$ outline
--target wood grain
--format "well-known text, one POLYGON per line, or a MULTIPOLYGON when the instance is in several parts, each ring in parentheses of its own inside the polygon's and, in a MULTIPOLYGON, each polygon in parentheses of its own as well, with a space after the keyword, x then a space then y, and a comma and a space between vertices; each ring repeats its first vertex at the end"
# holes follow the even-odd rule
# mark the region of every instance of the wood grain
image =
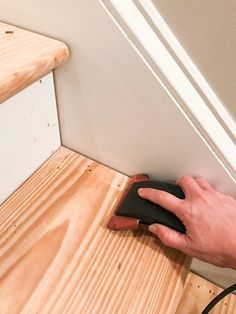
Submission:
POLYGON ((148 234, 111 231, 106 228, 106 223, 121 197, 128 182, 128 177, 69 150, 62 147, 19 189, 0 208, 0 309, 0 313, 154 313, 174 313, 180 298, 186 277, 189 261, 185 255, 164 246, 148 234))
POLYGON ((20 90, 27 86, 55 68, 68 58, 69 54, 67 46, 63 43, 59 41, 34 33, 0 22, 0 66, 1 70, 0 75, 0 103, 2 102, 20 90))
MULTIPOLYGON (((201 277, 191 272, 189 272, 184 289, 183 294, 177 309, 176 314, 181 314, 185 313, 192 314, 200 314, 203 310, 212 299, 223 290, 219 287, 215 285, 201 277)), ((213 314, 236 314, 236 295, 231 294, 227 296, 212 309, 210 313, 213 314)))

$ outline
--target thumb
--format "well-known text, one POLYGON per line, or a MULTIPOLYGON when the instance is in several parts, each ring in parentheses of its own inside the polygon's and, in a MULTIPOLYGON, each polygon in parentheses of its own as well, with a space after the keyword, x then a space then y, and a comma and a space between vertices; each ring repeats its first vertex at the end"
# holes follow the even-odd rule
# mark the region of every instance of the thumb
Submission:
POLYGON ((149 231, 156 235, 162 242, 165 245, 176 249, 183 250, 186 244, 186 235, 183 234, 168 227, 164 225, 158 224, 154 224, 149 226, 149 231))

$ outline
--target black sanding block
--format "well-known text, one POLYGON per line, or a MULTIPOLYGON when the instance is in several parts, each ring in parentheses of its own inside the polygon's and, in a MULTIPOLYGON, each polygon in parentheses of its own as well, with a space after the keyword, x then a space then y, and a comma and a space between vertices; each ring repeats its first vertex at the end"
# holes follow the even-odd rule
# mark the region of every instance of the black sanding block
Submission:
POLYGON ((181 199, 186 198, 181 188, 174 184, 165 182, 155 181, 149 181, 147 176, 143 175, 139 175, 134 177, 123 199, 120 203, 114 216, 109 220, 108 226, 110 229, 117 230, 138 229, 141 224, 147 226, 156 223, 162 224, 182 233, 187 232, 182 222, 172 213, 166 209, 159 205, 144 199, 139 196, 138 193, 139 188, 151 188, 165 191, 181 199), (142 181, 142 179, 146 179, 142 181))

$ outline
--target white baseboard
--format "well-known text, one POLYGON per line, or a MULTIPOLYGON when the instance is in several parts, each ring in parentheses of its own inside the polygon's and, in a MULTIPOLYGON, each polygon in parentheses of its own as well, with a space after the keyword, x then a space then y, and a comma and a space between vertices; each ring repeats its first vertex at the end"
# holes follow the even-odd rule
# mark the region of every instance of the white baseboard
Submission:
POLYGON ((221 268, 196 259, 193 259, 190 269, 194 272, 201 275, 204 278, 212 282, 213 283, 218 285, 224 288, 236 283, 236 273, 235 271, 231 269, 221 268))

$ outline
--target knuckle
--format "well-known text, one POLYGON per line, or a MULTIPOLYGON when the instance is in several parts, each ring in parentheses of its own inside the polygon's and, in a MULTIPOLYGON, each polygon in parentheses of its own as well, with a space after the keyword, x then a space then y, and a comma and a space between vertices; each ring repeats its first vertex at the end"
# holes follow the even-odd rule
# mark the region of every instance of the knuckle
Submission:
POLYGON ((156 201, 160 201, 160 202, 164 200, 166 197, 166 195, 164 191, 157 190, 153 189, 149 189, 147 192, 147 197, 150 199, 152 199, 156 201))
POLYGON ((208 181, 204 178, 199 176, 200 177, 196 177, 196 180, 200 181, 208 183, 206 182, 208 181))
POLYGON ((193 179, 189 176, 184 176, 180 177, 180 179, 178 181, 178 183, 182 184, 186 184, 187 183, 191 180, 193 179))
POLYGON ((188 212, 189 210, 189 204, 187 200, 185 198, 184 200, 180 200, 178 207, 178 211, 184 214, 188 212))
POLYGON ((195 180, 196 182, 205 184, 206 182, 206 180, 200 177, 197 177, 195 180))
POLYGON ((170 246, 172 247, 174 244, 173 238, 170 233, 165 233, 163 234, 162 235, 162 241, 165 245, 170 246))
POLYGON ((178 216, 182 221, 189 220, 189 218, 192 218, 192 212, 193 214, 192 205, 190 202, 181 202, 183 203, 179 206, 178 211, 179 215, 178 216))
POLYGON ((192 193, 195 198, 205 198, 205 193, 206 195, 205 190, 201 189, 197 189, 192 192, 194 193, 192 193))
POLYGON ((164 200, 166 198, 166 194, 162 191, 156 190, 155 194, 156 198, 160 201, 164 200))
POLYGON ((161 239, 162 243, 167 246, 171 246, 169 244, 168 237, 163 235, 160 239, 161 239))
POLYGON ((205 180, 201 177, 196 177, 195 180, 205 180))

